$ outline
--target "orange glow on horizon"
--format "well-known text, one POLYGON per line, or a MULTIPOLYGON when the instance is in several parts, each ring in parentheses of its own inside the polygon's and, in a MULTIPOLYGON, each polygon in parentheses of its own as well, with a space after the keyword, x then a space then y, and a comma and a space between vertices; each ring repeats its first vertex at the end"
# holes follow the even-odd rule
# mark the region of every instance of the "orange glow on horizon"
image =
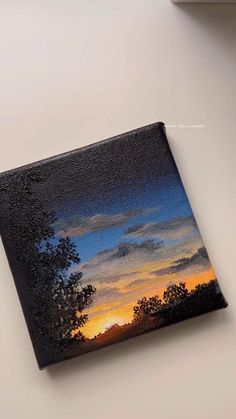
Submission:
MULTIPOLYGON (((115 299, 113 303, 107 304, 101 304, 90 308, 86 310, 86 313, 92 315, 81 329, 81 331, 87 339, 91 339, 100 333, 104 333, 106 329, 115 324, 123 325, 132 322, 133 318, 133 308, 137 303, 137 298, 136 300, 125 304, 119 301, 119 307, 117 307, 117 302, 115 299)), ((179 276, 180 277, 167 276, 164 284, 160 288, 156 287, 155 290, 151 287, 150 291, 144 291, 142 296, 139 298, 145 297, 149 298, 157 294, 162 300, 166 287, 170 281, 177 283, 181 282, 185 282, 186 286, 189 291, 193 290, 197 284, 207 283, 211 280, 215 278, 215 271, 211 268, 204 272, 200 272, 193 275, 189 279, 179 276)))
POLYGON ((110 327, 115 324, 122 325, 129 323, 133 320, 133 303, 131 303, 126 306, 123 306, 118 309, 113 310, 111 309, 108 314, 104 314, 98 315, 92 318, 87 320, 89 321, 80 329, 85 336, 85 337, 90 339, 99 334, 99 333, 103 333, 110 327))

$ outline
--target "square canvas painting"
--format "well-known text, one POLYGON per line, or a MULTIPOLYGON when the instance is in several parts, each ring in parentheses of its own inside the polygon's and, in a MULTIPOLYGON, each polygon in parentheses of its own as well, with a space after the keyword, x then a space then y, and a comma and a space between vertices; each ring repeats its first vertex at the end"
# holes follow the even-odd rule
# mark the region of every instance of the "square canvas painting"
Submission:
POLYGON ((216 309, 227 307, 198 228, 168 144, 163 123, 156 123, 93 145, 1 174, 0 181, 0 227, 2 237, 38 362, 40 368, 65 359, 216 309))

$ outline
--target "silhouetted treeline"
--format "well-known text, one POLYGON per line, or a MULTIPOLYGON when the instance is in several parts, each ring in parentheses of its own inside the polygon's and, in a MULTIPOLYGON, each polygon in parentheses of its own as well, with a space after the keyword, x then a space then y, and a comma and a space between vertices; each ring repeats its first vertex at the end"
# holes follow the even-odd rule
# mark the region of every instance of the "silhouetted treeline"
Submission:
POLYGON ((185 319, 217 309, 228 306, 220 290, 217 280, 211 280, 209 283, 198 285, 191 291, 186 288, 186 284, 182 282, 178 284, 171 283, 166 289, 163 294, 163 300, 158 295, 148 298, 144 297, 138 301, 134 308, 134 319, 129 323, 122 325, 114 324, 103 333, 100 333, 92 339, 87 339, 78 345, 75 340, 72 344, 70 351, 70 356, 73 356, 87 352, 131 338, 185 319))
POLYGON ((192 290, 188 291, 186 287, 186 283, 182 282, 178 284, 173 283, 169 284, 163 294, 163 300, 158 295, 148 298, 145 297, 137 301, 137 304, 134 308, 134 321, 139 323, 144 317, 148 316, 157 320, 163 320, 167 323, 173 323, 216 309, 222 308, 226 306, 226 303, 219 287, 217 280, 213 279, 209 283, 199 284, 192 290))

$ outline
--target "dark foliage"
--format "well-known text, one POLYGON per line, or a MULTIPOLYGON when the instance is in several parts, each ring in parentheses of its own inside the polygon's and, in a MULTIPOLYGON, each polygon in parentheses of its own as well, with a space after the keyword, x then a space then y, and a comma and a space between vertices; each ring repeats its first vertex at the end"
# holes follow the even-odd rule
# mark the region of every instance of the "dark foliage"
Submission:
POLYGON ((161 309, 162 305, 162 301, 157 295, 149 298, 144 297, 141 299, 137 301, 137 305, 133 308, 134 314, 134 319, 135 321, 139 321, 143 316, 148 315, 152 315, 159 311, 161 309))
POLYGON ((147 298, 145 297, 138 301, 136 306, 134 308, 134 317, 135 321, 139 320, 140 316, 148 316, 156 321, 164 320, 166 324, 177 322, 215 309, 225 307, 226 303, 219 287, 217 280, 211 280, 209 283, 198 285, 192 291, 188 291, 184 282, 177 284, 171 283, 164 292, 162 301, 157 294, 155 297, 147 298))
POLYGON ((164 302, 166 305, 170 305, 177 304, 184 300, 185 300, 188 295, 188 291, 186 288, 186 284, 182 282, 178 284, 172 283, 169 285, 167 287, 166 291, 164 291, 163 298, 164 298, 164 302))
POLYGON ((114 324, 103 333, 100 333, 92 339, 87 340, 78 345, 75 341, 71 346, 68 353, 72 356, 92 351, 124 340, 160 328, 167 326, 170 324, 213 310, 226 307, 227 304, 219 288, 217 280, 213 280, 206 284, 197 285, 194 290, 188 291, 184 283, 178 284, 171 283, 165 291, 165 299, 161 300, 158 295, 148 298, 145 297, 139 300, 134 308, 134 318, 132 322, 122 325, 114 324))
POLYGON ((15 247, 10 249, 15 259, 16 275, 20 276, 24 293, 18 288, 21 299, 26 301, 25 305, 30 314, 27 318, 32 319, 28 325, 35 340, 43 351, 48 353, 47 357, 52 359, 56 354, 62 351, 71 339, 84 340, 79 328, 87 322, 87 316, 82 313, 84 308, 89 305, 96 290, 90 285, 83 287, 79 284, 83 273, 73 273, 68 276, 68 270, 72 264, 79 264, 80 259, 75 246, 69 237, 56 239, 54 235, 54 231, 52 226, 56 219, 53 213, 44 209, 33 190, 43 179, 35 173, 12 175, 5 187, 6 197, 4 204, 7 213, 5 228, 10 236, 15 247), (75 330, 72 337, 71 330, 75 330), (26 278, 27 283, 22 284, 26 278))

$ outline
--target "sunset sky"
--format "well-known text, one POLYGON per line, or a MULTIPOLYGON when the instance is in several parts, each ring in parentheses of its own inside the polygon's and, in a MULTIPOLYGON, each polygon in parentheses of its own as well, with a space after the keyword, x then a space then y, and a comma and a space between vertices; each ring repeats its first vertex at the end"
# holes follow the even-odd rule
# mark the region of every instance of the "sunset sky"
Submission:
POLYGON ((181 184, 172 178, 170 183, 165 182, 165 188, 146 187, 130 201, 117 199, 108 209, 106 203, 99 213, 92 213, 86 215, 76 212, 68 217, 59 219, 56 225, 59 237, 69 235, 76 244, 81 260, 81 265, 72 267, 72 271, 78 270, 83 272, 82 284, 93 284, 97 289, 92 306, 85 311, 89 316, 89 320, 82 330, 86 337, 91 338, 115 323, 122 324, 132 321, 133 315, 133 307, 139 298, 151 296, 157 294, 161 297, 164 289, 170 281, 186 281, 188 289, 194 288, 196 284, 206 282, 215 277, 205 254, 198 254, 198 249, 204 247, 181 184), (135 199, 135 207, 130 205, 135 199))
POLYGON ((100 149, 97 153, 82 155, 81 164, 72 165, 69 195, 63 202, 58 202, 58 219, 54 225, 57 237, 70 236, 76 246, 82 262, 71 267, 70 272, 78 270, 83 273, 81 284, 93 284, 97 289, 93 304, 84 311, 90 318, 82 330, 86 337, 91 338, 104 331, 114 323, 124 324, 133 320, 133 307, 140 298, 157 294, 162 298, 163 291, 170 281, 178 282, 184 280, 190 290, 198 283, 207 282, 215 277, 174 162, 170 153, 166 140, 155 135, 155 128, 150 138, 133 137, 127 142, 114 141, 104 155, 100 149))

